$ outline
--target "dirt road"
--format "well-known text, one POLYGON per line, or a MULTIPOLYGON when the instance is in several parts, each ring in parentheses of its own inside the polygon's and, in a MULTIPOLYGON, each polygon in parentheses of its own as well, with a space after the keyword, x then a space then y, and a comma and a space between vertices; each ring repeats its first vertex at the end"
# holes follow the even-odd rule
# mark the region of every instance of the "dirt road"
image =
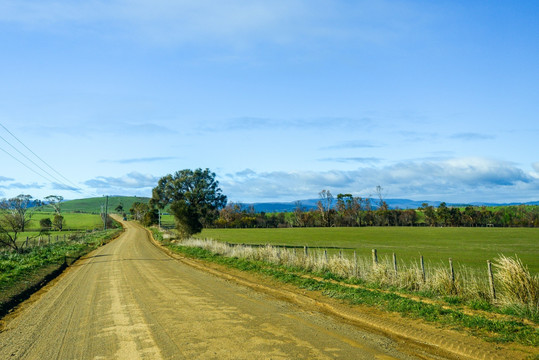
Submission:
POLYGON ((8 318, 0 336, 0 359, 282 359, 413 359, 408 355, 400 353, 391 340, 365 332, 314 311, 309 311, 186 265, 168 256, 151 242, 146 231, 134 223, 126 223, 127 230, 122 236, 78 262, 59 278, 30 299, 16 314, 8 318))

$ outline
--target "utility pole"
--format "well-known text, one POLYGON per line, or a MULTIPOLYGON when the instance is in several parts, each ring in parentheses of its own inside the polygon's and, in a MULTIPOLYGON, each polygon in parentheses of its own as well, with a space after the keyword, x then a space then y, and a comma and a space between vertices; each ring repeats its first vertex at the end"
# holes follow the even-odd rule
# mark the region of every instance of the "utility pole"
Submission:
POLYGON ((106 197, 105 211, 104 222, 104 230, 107 230, 107 223, 108 207, 108 194, 106 197))
POLYGON ((158 209, 158 213, 159 225, 159 229, 161 229, 161 216, 160 209, 158 209))

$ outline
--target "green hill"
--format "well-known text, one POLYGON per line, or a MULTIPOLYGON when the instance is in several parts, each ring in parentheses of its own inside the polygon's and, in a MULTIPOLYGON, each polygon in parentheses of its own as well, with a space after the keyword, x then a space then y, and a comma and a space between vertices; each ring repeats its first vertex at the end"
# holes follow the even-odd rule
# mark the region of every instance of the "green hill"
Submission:
MULTIPOLYGON (((91 198, 72 200, 64 201, 61 206, 62 212, 66 212, 99 213, 101 212, 101 206, 105 207, 106 197, 97 197, 95 198, 91 198)), ((147 203, 150 199, 146 197, 122 196, 109 196, 108 201, 108 212, 111 213, 115 212, 115 208, 121 203, 123 205, 124 211, 128 213, 131 207, 134 202, 142 202, 147 203)))

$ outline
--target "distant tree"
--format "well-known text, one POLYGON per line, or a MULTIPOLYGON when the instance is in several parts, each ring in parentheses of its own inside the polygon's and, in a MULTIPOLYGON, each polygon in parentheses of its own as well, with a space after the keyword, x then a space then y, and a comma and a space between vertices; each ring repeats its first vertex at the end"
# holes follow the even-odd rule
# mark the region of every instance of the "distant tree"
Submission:
POLYGON ((65 199, 61 196, 57 195, 50 195, 44 198, 48 204, 49 205, 52 207, 57 215, 61 215, 61 202, 65 199))
POLYGON ((376 211, 376 220, 378 225, 389 225, 390 220, 389 218, 390 214, 389 207, 385 200, 384 199, 383 189, 379 184, 376 188, 376 193, 378 197, 378 208, 376 211))
POLYGON ((51 230, 52 226, 52 222, 50 218, 43 218, 39 220, 40 226, 42 232, 47 232, 51 230))
POLYGON ((432 206, 427 203, 422 203, 422 210, 425 217, 425 223, 430 226, 435 226, 437 221, 437 216, 436 212, 432 206))
POLYGON ((118 206, 115 209, 116 212, 119 213, 119 214, 124 212, 124 208, 122 203, 120 202, 118 206))
POLYGON ((53 219, 52 224, 56 230, 61 231, 65 225, 65 221, 63 216, 59 214, 56 214, 53 219))
POLYGON ((142 222, 144 226, 148 226, 155 225, 159 223, 159 214, 158 209, 148 207, 148 211, 144 214, 142 221, 142 222))
POLYGON ((294 216, 294 226, 300 227, 304 227, 306 222, 305 209, 304 205, 303 207, 301 201, 296 201, 295 203, 294 216))
POLYGON ((146 214, 150 209, 149 205, 145 203, 139 202, 134 202, 130 208, 130 212, 134 219, 138 221, 142 221, 144 218, 146 214))
POLYGON ((336 206, 340 222, 339 226, 361 226, 361 215, 362 199, 358 197, 354 197, 350 194, 337 194, 337 204, 336 206))
POLYGON ((21 252, 24 245, 17 242, 19 234, 24 231, 29 222, 30 222, 32 213, 28 211, 29 209, 30 201, 32 197, 29 195, 20 195, 16 197, 5 201, 5 199, 0 202, 0 246, 8 247, 15 251, 21 252))
POLYGON ((26 225, 30 222, 32 215, 30 208, 32 196, 28 195, 21 194, 14 198, 7 200, 3 206, 5 208, 9 210, 13 214, 21 229, 21 232, 24 232, 26 225))
POLYGON ((322 218, 323 226, 327 226, 327 227, 331 226, 331 212, 333 200, 333 196, 329 190, 322 190, 319 194, 320 200, 318 201, 317 206, 322 218))
POLYGON ((220 188, 215 174, 208 169, 203 170, 199 168, 195 170, 185 169, 177 172, 172 175, 168 175, 160 179, 157 186, 153 189, 151 203, 161 209, 170 204, 170 208, 175 218, 177 229, 182 237, 187 237, 192 235, 201 231, 204 225, 210 224, 218 217, 218 211, 226 205, 227 199, 220 188))
POLYGON ((414 226, 417 220, 417 214, 415 210, 411 209, 407 209, 400 212, 399 221, 401 225, 408 226, 414 226))
POLYGON ((441 224, 446 225, 444 226, 449 225, 451 216, 450 210, 447 206, 445 202, 441 202, 436 211, 437 218, 438 218, 441 224))

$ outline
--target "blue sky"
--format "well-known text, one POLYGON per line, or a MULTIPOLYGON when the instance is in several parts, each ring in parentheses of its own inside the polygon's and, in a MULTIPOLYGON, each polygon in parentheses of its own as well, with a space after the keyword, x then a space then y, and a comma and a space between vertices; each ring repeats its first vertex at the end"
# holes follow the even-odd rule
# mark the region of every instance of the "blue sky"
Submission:
POLYGON ((539 200, 539 1, 369 1, 331 0, 128 1, 0 0, 0 125, 0 162, 0 198, 26 193, 38 198, 57 193, 69 199, 110 194, 149 196, 159 177, 186 168, 208 168, 217 173, 222 189, 232 201, 288 201, 317 197, 322 188, 362 196, 374 195, 377 184, 382 186, 386 197, 455 202, 490 201, 506 202, 539 200), (7 129, 58 173, 52 171, 17 141, 7 129))

